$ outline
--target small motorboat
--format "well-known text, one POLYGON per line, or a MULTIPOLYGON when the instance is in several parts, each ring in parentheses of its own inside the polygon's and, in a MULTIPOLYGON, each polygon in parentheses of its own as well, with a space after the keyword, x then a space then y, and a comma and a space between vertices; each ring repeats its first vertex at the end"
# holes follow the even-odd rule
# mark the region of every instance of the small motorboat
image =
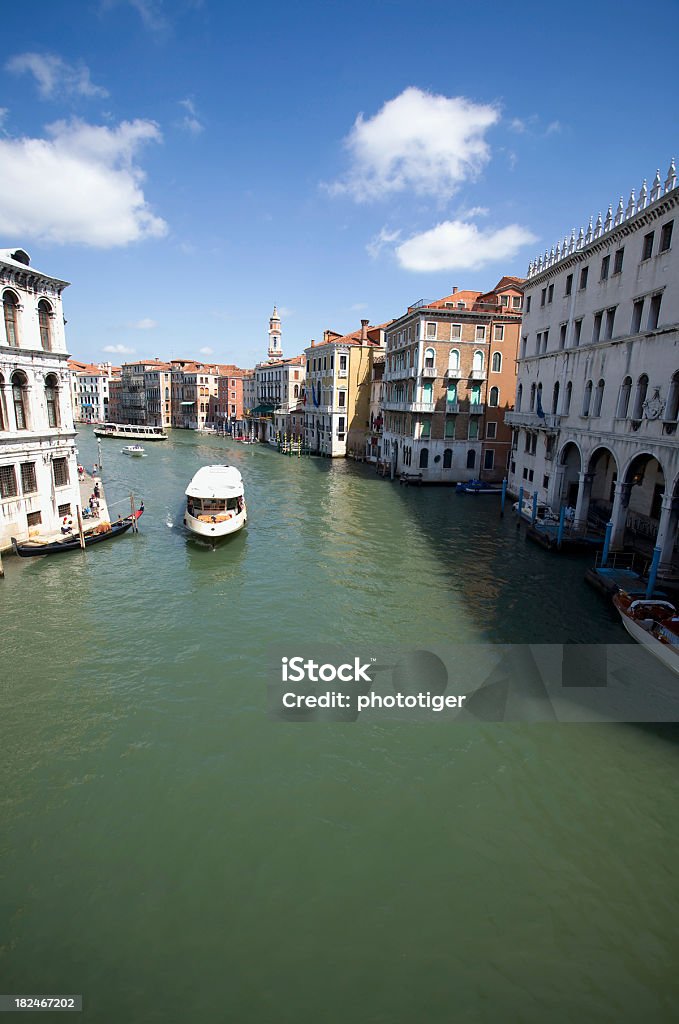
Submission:
MULTIPOLYGON (((521 518, 530 523, 533 521, 533 501, 532 497, 524 497, 520 511, 518 501, 513 503, 512 508, 515 513, 519 514, 521 518)), ((559 516, 552 510, 550 506, 542 502, 537 502, 537 521, 547 523, 559 523, 559 516)))
POLYGON ((647 650, 674 672, 679 674, 679 611, 671 602, 654 598, 637 599, 621 589, 613 598, 613 603, 620 615, 623 626, 633 639, 647 648, 647 650))
POLYGON ((461 482, 456 485, 456 493, 471 494, 494 494, 501 495, 502 491, 500 487, 479 479, 473 479, 466 482, 461 482))
MULTIPOLYGON (((81 549, 79 534, 70 533, 64 539, 51 542, 32 541, 24 543, 19 543, 12 537, 12 545, 15 553, 20 557, 32 557, 65 552, 81 549)), ((113 523, 101 522, 95 528, 84 534, 85 548, 114 538, 128 531, 144 512, 144 504, 134 513, 113 523)))
POLYGON ((203 466, 195 475, 186 489, 186 508, 183 520, 185 526, 192 532, 213 541, 239 531, 247 521, 247 509, 245 503, 243 479, 238 469, 225 465, 203 466))
POLYGON ((141 457, 147 456, 145 450, 143 446, 136 444, 132 445, 127 445, 121 449, 122 453, 132 456, 141 457))

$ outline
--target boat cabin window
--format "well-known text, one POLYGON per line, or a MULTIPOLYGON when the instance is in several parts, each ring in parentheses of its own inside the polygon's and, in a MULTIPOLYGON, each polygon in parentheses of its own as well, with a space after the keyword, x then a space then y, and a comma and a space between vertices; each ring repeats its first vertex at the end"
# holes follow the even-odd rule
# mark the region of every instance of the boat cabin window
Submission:
POLYGON ((190 515, 213 514, 220 513, 226 511, 237 511, 239 499, 236 497, 225 499, 198 498, 188 497, 187 502, 187 510, 190 515))

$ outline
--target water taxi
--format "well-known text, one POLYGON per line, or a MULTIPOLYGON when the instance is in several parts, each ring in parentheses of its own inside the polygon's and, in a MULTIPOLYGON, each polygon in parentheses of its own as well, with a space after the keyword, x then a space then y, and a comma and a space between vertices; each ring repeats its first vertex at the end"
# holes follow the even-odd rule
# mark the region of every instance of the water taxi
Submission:
POLYGON ((236 468, 224 465, 212 465, 203 467, 196 473, 185 491, 187 502, 184 517, 184 525, 195 534, 214 540, 234 533, 241 529, 247 521, 247 512, 244 496, 244 487, 241 474, 236 468))
POLYGON ((456 486, 456 493, 501 495, 502 491, 501 487, 478 479, 473 479, 466 482, 459 482, 456 486))
POLYGON ((105 423, 94 428, 94 434, 99 437, 107 437, 137 441, 156 441, 167 440, 167 435, 163 431, 163 427, 128 424, 105 423))
POLYGON ((623 626, 634 640, 645 646, 647 650, 674 672, 679 674, 679 612, 673 604, 665 600, 653 599, 634 599, 623 590, 613 596, 613 603, 620 615, 623 626))
POLYGON ((145 450, 142 445, 127 445, 129 446, 124 446, 121 450, 122 453, 132 456, 140 457, 144 457, 146 455, 145 450))

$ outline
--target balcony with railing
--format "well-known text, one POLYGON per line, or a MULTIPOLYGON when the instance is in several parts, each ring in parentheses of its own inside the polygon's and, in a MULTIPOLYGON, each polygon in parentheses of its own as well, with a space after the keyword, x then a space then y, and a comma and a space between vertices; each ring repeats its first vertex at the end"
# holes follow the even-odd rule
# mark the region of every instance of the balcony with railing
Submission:
POLYGON ((456 400, 452 401, 446 401, 446 414, 457 414, 459 411, 459 402, 456 400))
POLYGON ((417 413, 433 413, 435 410, 435 403, 432 401, 413 401, 410 405, 410 411, 417 413))
POLYGON ((472 369, 470 375, 470 379, 480 381, 486 380, 487 374, 485 369, 472 369))
POLYGON ((435 379, 437 375, 437 371, 435 366, 429 366, 425 365, 421 371, 421 376, 424 378, 435 379))
POLYGON ((383 376, 384 381, 411 379, 416 377, 416 368, 411 366, 412 367, 403 367, 391 370, 385 370, 383 376))
POLYGON ((463 375, 462 371, 459 365, 457 366, 450 366, 446 369, 445 374, 449 379, 461 379, 463 375))
POLYGON ((469 404, 469 415, 482 415, 485 407, 484 403, 473 402, 469 404))
POLYGON ((558 429, 562 416, 559 414, 547 413, 542 416, 535 412, 529 411, 519 411, 513 410, 505 414, 505 424, 514 427, 522 427, 535 429, 554 430, 558 429))

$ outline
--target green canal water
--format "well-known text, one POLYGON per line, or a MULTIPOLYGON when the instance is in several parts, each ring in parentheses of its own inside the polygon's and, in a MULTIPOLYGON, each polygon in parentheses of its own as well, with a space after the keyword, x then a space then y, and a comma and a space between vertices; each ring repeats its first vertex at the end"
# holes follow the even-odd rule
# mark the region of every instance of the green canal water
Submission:
MULTIPOLYGON (((26 561, 7 557, 0 595, 2 629, 0 747, 0 992, 84 995, 84 1020, 102 1024, 219 1024, 368 1024, 479 1022, 670 1022, 678 1017, 677 732, 670 727, 369 721, 307 724, 273 722, 266 715, 266 651, 269 643, 334 642, 419 647, 454 642, 626 642, 604 601, 585 586, 582 560, 556 559, 526 544, 510 516, 500 522, 494 500, 459 498, 450 491, 403 488, 377 478, 367 466, 283 457, 272 451, 179 432, 138 461, 123 457, 116 442, 103 442, 105 487, 113 513, 124 512, 129 491, 147 502, 140 532, 87 553, 26 561), (250 517, 247 530, 213 551, 186 537, 181 522, 182 492, 197 467, 227 460, 243 471, 250 517)), ((98 453, 91 433, 78 438, 81 460, 91 467, 98 453)))

